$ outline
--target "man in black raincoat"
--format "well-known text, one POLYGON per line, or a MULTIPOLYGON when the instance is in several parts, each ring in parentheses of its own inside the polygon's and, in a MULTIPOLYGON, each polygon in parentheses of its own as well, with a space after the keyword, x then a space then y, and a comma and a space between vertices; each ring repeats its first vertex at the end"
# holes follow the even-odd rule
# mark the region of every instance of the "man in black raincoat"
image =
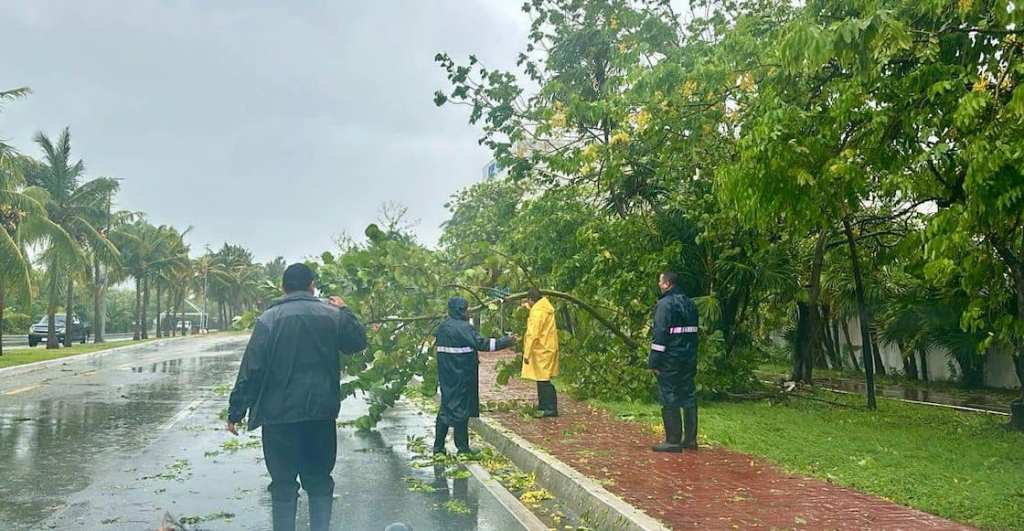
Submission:
POLYGON ((654 310, 653 339, 647 365, 656 373, 666 441, 653 447, 656 452, 681 452, 684 448, 697 449, 697 410, 694 379, 697 367, 698 335, 698 314, 695 304, 680 291, 677 285, 678 275, 673 272, 665 272, 660 275, 659 286, 662 294, 654 310))
POLYGON ((273 527, 275 531, 294 531, 299 483, 308 494, 310 528, 315 531, 326 531, 329 527, 332 511, 334 484, 331 474, 337 457, 336 419, 340 408, 340 355, 357 353, 367 346, 364 327, 339 297, 331 297, 329 304, 313 296, 314 275, 310 268, 300 263, 289 266, 283 274, 282 287, 286 294, 271 305, 257 320, 242 361, 234 388, 230 396, 227 430, 237 436, 237 426, 247 414, 249 430, 262 426, 262 444, 266 466, 270 474, 273 527))
POLYGON ((463 297, 452 297, 448 302, 448 318, 440 324, 435 333, 439 382, 441 390, 441 406, 436 420, 433 450, 435 454, 445 454, 445 443, 449 427, 454 427, 454 439, 459 454, 472 454, 476 452, 469 447, 468 423, 470 417, 479 417, 479 398, 478 351, 494 351, 503 349, 515 343, 515 337, 483 338, 468 320, 468 303, 463 297))

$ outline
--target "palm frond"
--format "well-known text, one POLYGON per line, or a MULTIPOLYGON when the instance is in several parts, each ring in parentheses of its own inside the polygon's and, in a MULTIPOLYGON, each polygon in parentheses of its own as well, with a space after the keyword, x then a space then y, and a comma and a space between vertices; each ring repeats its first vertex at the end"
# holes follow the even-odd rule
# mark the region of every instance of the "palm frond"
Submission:
POLYGON ((18 294, 28 297, 31 293, 32 278, 29 260, 13 237, 0 225, 0 269, 6 282, 10 281, 9 287, 18 294))

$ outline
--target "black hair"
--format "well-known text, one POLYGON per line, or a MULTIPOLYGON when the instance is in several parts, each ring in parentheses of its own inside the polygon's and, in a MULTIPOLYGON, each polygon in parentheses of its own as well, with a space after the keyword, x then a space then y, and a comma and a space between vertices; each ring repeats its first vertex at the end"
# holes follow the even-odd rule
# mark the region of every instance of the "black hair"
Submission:
POLYGON ((661 273, 661 277, 671 286, 675 286, 678 284, 678 280, 679 276, 676 272, 672 271, 665 271, 661 273))
POLYGON ((527 293, 527 299, 536 302, 540 300, 543 296, 540 290, 535 287, 530 287, 527 293))
POLYGON ((313 271, 306 265, 302 263, 294 263, 287 267, 284 272, 282 278, 282 289, 287 293, 307 290, 315 278, 313 271))

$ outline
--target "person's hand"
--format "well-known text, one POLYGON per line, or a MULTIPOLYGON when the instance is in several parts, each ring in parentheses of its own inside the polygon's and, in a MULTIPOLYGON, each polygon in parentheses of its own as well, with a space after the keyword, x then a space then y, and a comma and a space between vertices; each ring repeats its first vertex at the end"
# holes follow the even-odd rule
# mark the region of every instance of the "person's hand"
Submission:
POLYGON ((329 296, 328 302, 329 304, 338 308, 343 308, 347 306, 346 302, 341 297, 336 295, 329 296))
POLYGON ((226 424, 226 431, 236 436, 238 435, 238 429, 236 423, 229 421, 226 424))

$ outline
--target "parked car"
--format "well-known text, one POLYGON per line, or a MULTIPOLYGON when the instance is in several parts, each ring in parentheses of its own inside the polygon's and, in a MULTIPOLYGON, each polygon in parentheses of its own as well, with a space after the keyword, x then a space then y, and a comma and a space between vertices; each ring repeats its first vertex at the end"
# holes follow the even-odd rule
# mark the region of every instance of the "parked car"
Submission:
MULTIPOLYGON (((30 347, 34 347, 40 343, 46 342, 49 330, 48 316, 43 316, 37 323, 31 326, 28 335, 28 342, 30 347)), ((72 341, 80 341, 80 343, 85 344, 91 334, 91 329, 88 323, 84 322, 73 316, 70 334, 72 341)), ((67 333, 66 316, 61 313, 55 316, 55 331, 58 342, 63 343, 67 333)))

